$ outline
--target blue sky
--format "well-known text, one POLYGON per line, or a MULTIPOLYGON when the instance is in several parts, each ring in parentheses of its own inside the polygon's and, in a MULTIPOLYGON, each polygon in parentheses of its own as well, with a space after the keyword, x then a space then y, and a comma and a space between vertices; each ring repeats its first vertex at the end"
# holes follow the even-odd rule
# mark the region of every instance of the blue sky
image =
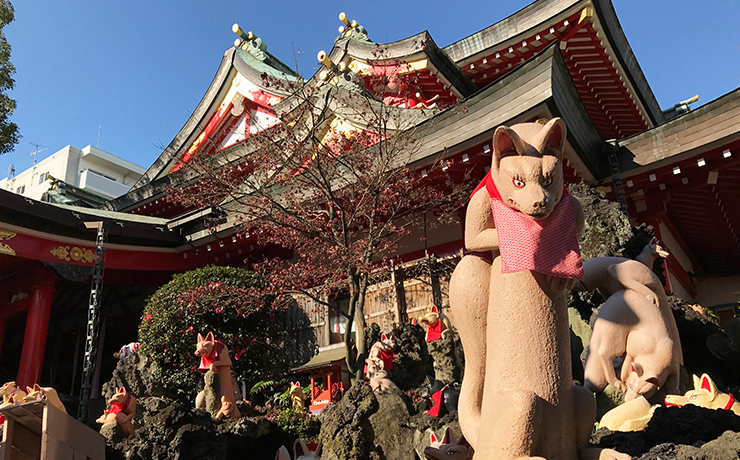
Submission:
MULTIPOLYGON (((100 148, 148 168, 183 125, 207 89, 224 53, 236 38, 230 27, 235 22, 265 40, 272 54, 307 75, 313 74, 319 49, 330 50, 337 33, 339 11, 366 27, 375 42, 395 41, 428 29, 438 46, 443 47, 503 19, 531 2, 526 0, 492 1, 443 1, 411 2, 406 0, 363 2, 273 0, 260 2, 221 0, 128 0, 14 0, 15 20, 4 30, 12 48, 11 60, 16 67, 16 89, 10 93, 19 106, 11 119, 18 124, 23 137, 13 152, 0 157, 0 178, 12 162, 18 172, 32 166, 32 143, 48 147, 38 155, 40 160, 69 144, 79 148, 97 144, 100 129, 100 148)), ((696 1, 692 0, 656 1, 613 0, 620 22, 661 107, 665 108, 699 93, 700 99, 696 107, 740 87, 740 34, 736 25, 740 12, 739 0, 696 1)))

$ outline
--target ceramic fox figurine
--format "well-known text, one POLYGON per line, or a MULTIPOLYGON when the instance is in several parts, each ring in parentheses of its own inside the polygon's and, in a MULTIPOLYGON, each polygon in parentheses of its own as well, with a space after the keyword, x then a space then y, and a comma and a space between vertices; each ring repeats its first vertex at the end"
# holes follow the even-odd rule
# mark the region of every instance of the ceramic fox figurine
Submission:
POLYGON ((395 344, 393 334, 382 334, 381 340, 373 344, 366 360, 366 367, 365 372, 370 384, 374 391, 381 391, 397 387, 390 379, 391 372, 393 365, 393 357, 395 344))
POLYGON ((304 408, 305 406, 306 397, 300 384, 300 382, 291 382, 290 390, 289 393, 291 397, 292 404, 294 408, 304 408))
POLYGON ((713 381, 707 374, 703 374, 700 378, 694 375, 693 378, 695 389, 687 392, 683 396, 677 395, 667 395, 664 402, 668 406, 682 406, 690 404, 711 409, 719 409, 730 410, 740 417, 740 404, 736 401, 732 394, 728 394, 718 391, 713 381))
MULTIPOLYGON (((199 333, 197 336, 197 342, 195 355, 201 358, 199 369, 204 372, 209 371, 217 375, 220 387, 220 396, 225 397, 227 402, 233 404, 233 411, 230 412, 229 418, 239 418, 241 415, 236 405, 235 395, 230 368, 232 363, 229 357, 228 350, 224 344, 215 340, 213 333, 209 332, 205 338, 199 333)), ((203 390, 196 396, 196 408, 205 407, 205 395, 203 390)))
POLYGON ((607 428, 611 431, 639 431, 644 430, 651 419, 655 410, 659 405, 652 406, 644 397, 640 396, 616 407, 605 413, 602 417, 599 423, 599 427, 607 428))
POLYGON ((2 408, 18 404, 18 403, 13 396, 6 396, 2 396, 3 400, 1 404, 0 402, 0 408, 2 408))
POLYGON ((224 417, 229 418, 235 418, 233 414, 236 409, 235 404, 228 401, 225 396, 221 396, 221 407, 217 413, 214 418, 217 420, 219 420, 224 417))
POLYGON ((136 399, 126 391, 125 387, 117 388, 115 392, 106 403, 112 407, 102 414, 96 421, 102 425, 117 424, 119 425, 129 440, 134 438, 135 434, 134 427, 132 421, 136 411, 136 399))
POLYGON ((122 346, 119 351, 113 354, 114 358, 118 359, 122 359, 138 351, 140 347, 140 342, 131 342, 122 346))
POLYGON ((438 310, 436 306, 432 306, 432 310, 423 316, 421 320, 424 323, 428 325, 428 327, 425 338, 426 342, 430 342, 445 338, 449 333, 449 321, 446 319, 440 319, 438 310))
MULTIPOLYGON (((15 396, 7 396, 3 395, 2 398, 2 402, 0 402, 0 409, 3 408, 19 404, 23 400, 19 401, 16 401, 14 397, 15 396)), ((4 424, 5 419, 5 415, 0 415, 0 425, 4 424)))
POLYGON ((581 454, 584 458, 625 459, 630 457, 611 450, 598 451, 586 449, 595 420, 595 399, 588 389, 574 385, 572 378, 567 310, 567 295, 575 280, 583 277, 578 243, 584 224, 583 212, 579 202, 564 190, 562 167, 566 128, 563 121, 555 118, 545 124, 531 123, 497 127, 493 137, 493 154, 490 172, 473 194, 466 210, 465 247, 482 255, 467 254, 457 266, 450 281, 450 304, 465 351, 466 367, 458 408, 461 430, 475 450, 475 460, 502 460, 530 458, 557 460, 575 460, 581 454))
POLYGON ((473 458, 473 449, 462 435, 458 441, 452 441, 452 434, 450 428, 446 428, 444 437, 439 441, 433 433, 431 433, 431 444, 423 450, 426 460, 468 460, 473 458))
POLYGON ((5 383, 0 389, 0 396, 12 396, 16 400, 21 401, 25 398, 26 394, 25 392, 16 386, 15 381, 11 381, 5 383))
POLYGON ((390 379, 388 371, 381 367, 379 368, 375 362, 369 362, 367 365, 367 375, 369 380, 368 382, 373 391, 382 391, 390 389, 398 389, 397 385, 390 379))
POLYGON ((65 413, 67 412, 65 407, 58 397, 56 390, 50 387, 40 387, 37 383, 32 387, 27 387, 27 394, 23 400, 25 402, 29 402, 37 400, 46 399, 51 404, 65 413))
POLYGON ((381 334, 381 340, 373 344, 368 354, 367 362, 374 362, 378 368, 386 369, 390 373, 393 367, 393 358, 395 343, 394 338, 392 334, 381 334))

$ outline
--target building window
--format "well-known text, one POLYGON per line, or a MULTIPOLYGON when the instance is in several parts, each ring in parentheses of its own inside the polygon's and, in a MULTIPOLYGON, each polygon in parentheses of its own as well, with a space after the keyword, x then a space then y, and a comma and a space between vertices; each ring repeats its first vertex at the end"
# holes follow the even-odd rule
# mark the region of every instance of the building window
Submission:
POLYGON ((46 181, 49 177, 49 173, 47 172, 42 174, 41 174, 39 178, 39 185, 46 181))
POLYGON ((18 187, 17 191, 15 192, 18 194, 23 194, 25 191, 25 185, 18 187))

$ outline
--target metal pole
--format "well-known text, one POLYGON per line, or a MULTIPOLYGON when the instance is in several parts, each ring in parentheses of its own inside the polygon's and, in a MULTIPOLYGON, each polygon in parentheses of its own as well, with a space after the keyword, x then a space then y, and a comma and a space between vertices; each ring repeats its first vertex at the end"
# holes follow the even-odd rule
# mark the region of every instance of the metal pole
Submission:
POLYGON ((87 333, 81 387, 81 394, 78 409, 77 420, 84 422, 88 419, 93 376, 95 371, 99 329, 100 304, 102 294, 105 260, 105 233, 102 222, 85 223, 88 228, 97 226, 96 251, 97 257, 94 264, 89 302, 88 313, 87 333))
POLYGON ((606 152, 612 175, 612 179, 615 187, 615 193, 621 209, 629 219, 629 210, 624 189, 622 184, 621 173, 619 162, 617 155, 619 149, 618 145, 613 144, 608 141, 602 144, 602 152, 606 152))

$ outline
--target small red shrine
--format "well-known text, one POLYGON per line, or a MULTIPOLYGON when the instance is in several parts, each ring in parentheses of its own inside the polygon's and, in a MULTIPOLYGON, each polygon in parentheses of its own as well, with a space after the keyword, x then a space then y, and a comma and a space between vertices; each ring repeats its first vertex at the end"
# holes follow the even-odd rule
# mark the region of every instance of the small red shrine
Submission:
POLYGON ((320 412, 330 404, 338 401, 342 398, 345 389, 350 387, 350 376, 346 364, 346 348, 344 343, 338 343, 321 349, 309 362, 292 370, 296 373, 309 373, 311 381, 310 401, 309 410, 315 414, 320 412))

